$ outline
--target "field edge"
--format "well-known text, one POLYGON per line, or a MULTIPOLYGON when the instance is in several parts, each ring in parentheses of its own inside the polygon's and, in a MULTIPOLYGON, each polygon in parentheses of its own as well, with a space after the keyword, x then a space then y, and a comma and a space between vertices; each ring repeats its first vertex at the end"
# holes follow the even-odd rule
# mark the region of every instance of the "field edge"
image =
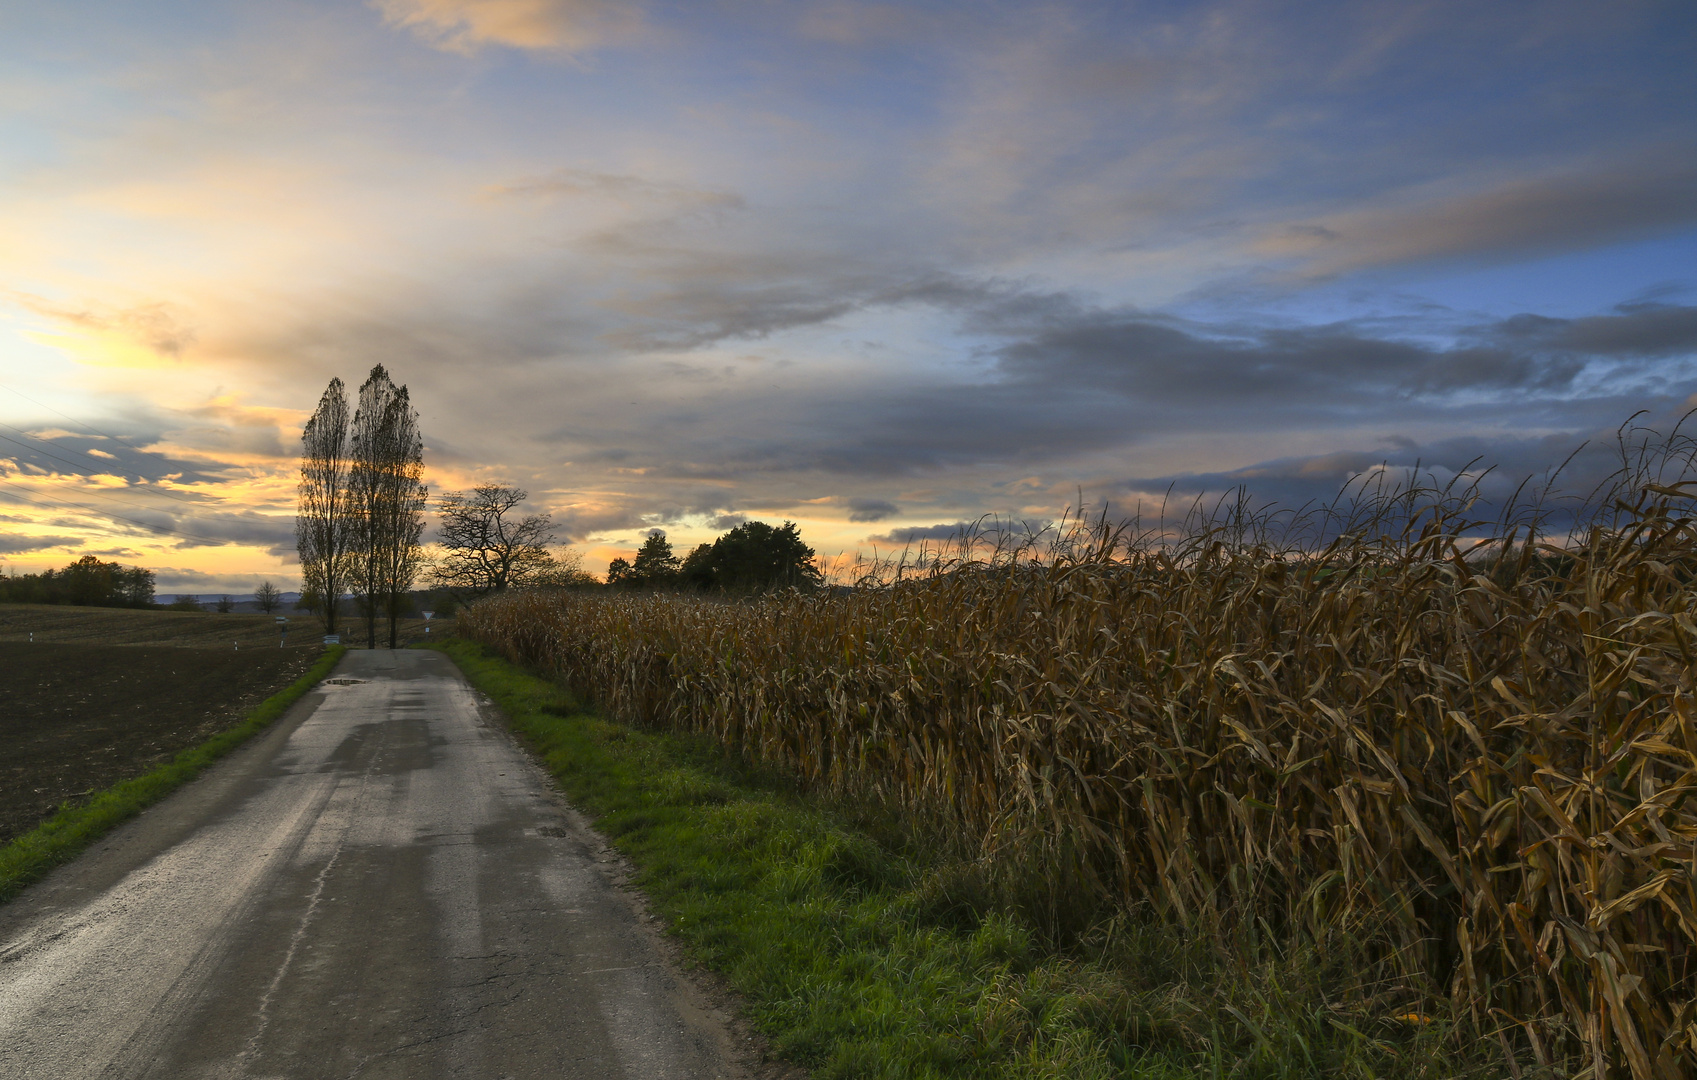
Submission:
POLYGON ((1232 963, 1187 985, 1184 959, 1195 945, 1129 922, 1118 926, 1117 941, 1072 951, 1047 943, 1012 910, 978 893, 967 867, 930 851, 897 851, 851 811, 808 795, 787 778, 745 764, 695 736, 636 728, 607 719, 570 690, 506 659, 496 650, 463 638, 433 643, 493 705, 570 801, 637 870, 632 881, 690 960, 724 978, 776 1060, 807 1068, 815 1079, 1156 1080, 1229 1075, 1260 1080, 1331 1077, 1459 1078, 1498 1075, 1489 1056, 1450 1045, 1450 1024, 1436 1018, 1366 1034, 1345 1014, 1310 1014, 1306 992, 1324 965, 1310 958, 1232 963), (1251 1016, 1222 996, 1225 980, 1243 980, 1262 1007, 1251 1016))
POLYGON ((328 646, 312 667, 292 684, 258 704, 242 721, 197 745, 179 752, 173 759, 144 774, 115 784, 77 806, 65 806, 33 829, 0 847, 0 903, 5 903, 55 867, 73 859, 101 836, 182 786, 283 715, 291 705, 329 675, 348 648, 338 645, 328 646))
POLYGON ((723 978, 740 999, 743 1017, 767 1039, 768 1060, 807 1070, 817 1080, 856 1077, 959 1077, 1100 1080, 1183 1076, 1159 1059, 1142 1068, 1113 1054, 1091 999, 1095 974, 1066 958, 1044 954, 1021 928, 995 915, 951 928, 921 914, 914 900, 925 870, 880 847, 841 815, 787 786, 781 777, 756 774, 690 736, 637 729, 605 719, 568 690, 472 641, 433 642, 501 712, 507 724, 598 832, 637 868, 632 882, 688 959, 723 978), (1023 1021, 1000 1015, 1011 1008, 1023 1021))

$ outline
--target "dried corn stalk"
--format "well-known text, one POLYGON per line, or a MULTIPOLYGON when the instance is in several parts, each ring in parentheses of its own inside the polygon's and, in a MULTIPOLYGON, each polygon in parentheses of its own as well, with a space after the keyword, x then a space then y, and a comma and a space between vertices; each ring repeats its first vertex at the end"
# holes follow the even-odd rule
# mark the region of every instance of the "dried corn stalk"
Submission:
POLYGON ((1654 487, 1581 545, 1543 548, 1502 530, 1494 549, 1464 540, 1456 506, 1437 498, 1402 514, 1400 530, 1348 529, 1324 547, 1279 548, 1214 524, 1181 542, 1133 543, 1104 524, 1075 528, 1047 551, 933 562, 927 573, 845 593, 779 596, 738 603, 660 595, 520 594, 477 606, 461 617, 461 631, 593 692, 614 715, 638 723, 702 732, 834 790, 875 795, 932 816, 987 856, 1043 869, 1062 889, 1088 889, 1101 905, 1148 901, 1180 921, 1255 914, 1320 938, 1337 927, 1376 924, 1389 934, 1385 960, 1417 983, 1440 986, 1483 1035, 1508 1036, 1518 1053, 1594 1076, 1697 1078, 1697 800, 1697 735, 1693 718, 1697 534, 1681 510, 1683 489, 1654 487))

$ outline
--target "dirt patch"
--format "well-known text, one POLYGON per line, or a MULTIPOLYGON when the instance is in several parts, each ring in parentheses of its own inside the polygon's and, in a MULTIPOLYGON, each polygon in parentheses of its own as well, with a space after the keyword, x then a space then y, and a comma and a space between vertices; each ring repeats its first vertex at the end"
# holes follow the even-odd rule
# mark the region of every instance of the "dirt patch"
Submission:
POLYGON ((318 658, 320 648, 216 649, 0 642, 0 829, 0 844, 32 828, 61 804, 145 772, 235 723, 257 704, 297 679, 318 658))

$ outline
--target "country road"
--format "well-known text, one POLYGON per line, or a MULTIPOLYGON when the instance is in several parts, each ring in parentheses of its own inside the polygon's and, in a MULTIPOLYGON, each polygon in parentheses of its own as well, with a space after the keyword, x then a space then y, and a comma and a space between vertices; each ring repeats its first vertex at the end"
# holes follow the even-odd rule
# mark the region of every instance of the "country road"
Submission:
POLYGON ((0 910, 0 1078, 108 1078, 644 1078, 744 1077, 723 1014, 673 971, 633 899, 617 885, 618 863, 560 799, 445 657, 430 651, 349 652, 334 676, 252 743, 0 910))

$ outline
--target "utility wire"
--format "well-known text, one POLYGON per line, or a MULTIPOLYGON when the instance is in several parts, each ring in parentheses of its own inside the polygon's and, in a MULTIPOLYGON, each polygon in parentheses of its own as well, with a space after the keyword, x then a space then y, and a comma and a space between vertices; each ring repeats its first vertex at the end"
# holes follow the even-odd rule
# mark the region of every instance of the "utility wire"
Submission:
POLYGON ((112 435, 74 418, 63 412, 36 400, 9 386, 2 387, 19 397, 68 421, 87 431, 105 438, 111 439, 139 453, 147 452, 135 446, 123 437, 112 435))
MULTIPOLYGON (((14 443, 35 454, 50 458, 79 470, 90 476, 101 474, 80 463, 58 455, 45 448, 47 442, 32 435, 28 432, 2 423, 0 427, 13 432, 41 445, 33 445, 5 435, 0 435, 0 440, 14 443)), ((180 501, 195 502, 194 497, 165 488, 155 488, 159 493, 180 501)), ((141 454, 146 451, 136 451, 141 454)))
MULTIPOLYGON (((91 478, 101 475, 93 470, 87 469, 76 463, 38 449, 0 433, 0 440, 16 444, 33 453, 39 453, 77 469, 85 475, 91 478)), ((100 490, 91 494, 140 509, 154 509, 142 502, 122 498, 115 494, 100 490)), ((189 498, 179 498, 175 501, 201 506, 208 505, 200 500, 189 498)), ((165 489, 149 488, 162 494, 176 495, 165 489)))
MULTIPOLYGON (((34 494, 58 504, 109 517, 132 524, 156 534, 162 533, 180 538, 218 546, 234 542, 227 539, 216 539, 182 531, 174 526, 163 526, 118 514, 104 508, 68 501, 1 480, 0 485, 34 494)), ((0 492, 0 495, 18 502, 46 509, 54 508, 24 496, 0 492)))
MULTIPOLYGON (((233 542, 186 533, 174 527, 165 527, 117 514, 103 508, 72 502, 13 484, 7 486, 32 492, 59 504, 114 518, 149 530, 204 543, 220 545, 233 542)), ((99 436, 110 439, 137 453, 148 453, 123 438, 104 432, 34 399, 9 386, 4 386, 8 391, 25 400, 99 436)), ((85 466, 41 448, 1 434, 0 439, 75 468, 92 477, 98 474, 85 466)), ((149 510, 153 508, 101 491, 93 491, 88 494, 137 509, 149 510)), ((158 492, 177 501, 202 506, 206 505, 191 495, 164 488, 152 488, 158 492)), ((17 495, 10 495, 12 499, 47 509, 51 508, 17 495)), ((33 439, 29 433, 8 425, 0 424, 5 429, 33 439)))
MULTIPOLYGON (((84 422, 80 421, 17 390, 13 387, 0 384, 0 387, 36 406, 62 418, 86 431, 101 437, 110 439, 138 454, 146 454, 149 452, 124 437, 111 434, 84 422)), ((28 433, 9 425, 0 425, 31 438, 28 433)), ((173 498, 182 497, 168 489, 160 489, 173 498)))
MULTIPOLYGON (((132 501, 110 493, 102 489, 86 490, 79 491, 79 494, 92 496, 121 504, 132 509, 148 511, 154 511, 156 507, 132 501)), ((55 498, 51 494, 44 497, 55 498)), ((0 440, 6 437, 0 435, 0 440)))

